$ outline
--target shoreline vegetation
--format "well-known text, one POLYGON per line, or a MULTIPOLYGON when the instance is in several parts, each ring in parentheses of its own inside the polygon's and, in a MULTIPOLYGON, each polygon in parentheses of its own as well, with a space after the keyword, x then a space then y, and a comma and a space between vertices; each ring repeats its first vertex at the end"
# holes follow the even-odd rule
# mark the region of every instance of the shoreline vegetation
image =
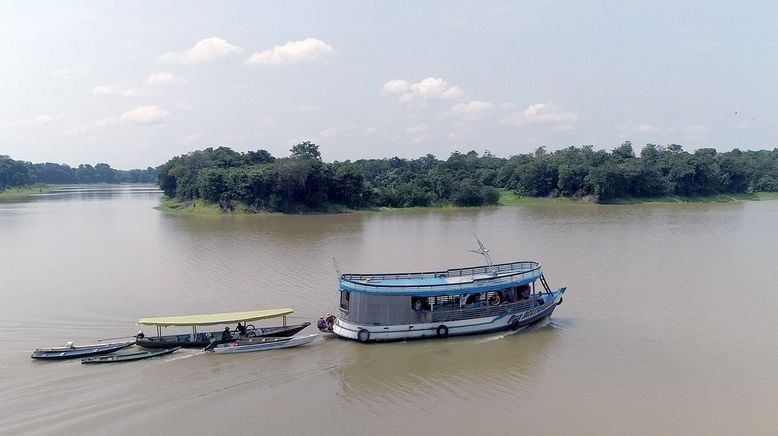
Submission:
MULTIPOLYGON (((751 194, 696 196, 692 197, 672 196, 649 198, 626 198, 606 203, 596 202, 591 198, 533 197, 521 196, 509 191, 501 191, 499 202, 494 205, 488 205, 480 207, 509 207, 551 205, 638 205, 644 204, 657 205, 727 203, 747 201, 769 201, 778 200, 778 192, 759 192, 751 194)), ((154 209, 173 215, 208 216, 239 215, 283 215, 283 213, 251 210, 246 204, 238 203, 232 211, 224 211, 216 203, 206 203, 201 200, 183 201, 177 201, 163 196, 160 205, 154 209)), ((365 209, 348 209, 340 207, 335 207, 330 210, 315 212, 319 214, 388 211, 406 211, 452 209, 462 207, 448 204, 419 207, 407 207, 403 208, 385 207, 365 209)))
POLYGON ((646 144, 637 156, 630 141, 610 151, 594 150, 592 146, 570 147, 549 153, 542 146, 533 153, 501 158, 487 152, 454 152, 444 161, 430 154, 416 159, 390 158, 324 163, 316 143, 304 142, 293 146, 288 157, 275 158, 266 150, 237 152, 227 147, 208 148, 177 156, 157 168, 158 183, 168 200, 160 209, 182 213, 197 213, 198 206, 208 206, 202 214, 286 213, 290 214, 325 213, 364 210, 472 207, 555 202, 577 204, 613 204, 722 202, 771 198, 762 192, 778 192, 778 150, 741 151, 736 149, 722 154, 711 148, 702 148, 690 153, 677 144, 665 146, 646 144))
POLYGON ((0 155, 0 194, 9 189, 16 188, 26 188, 32 186, 51 185, 87 184, 144 183, 157 183, 156 169, 149 167, 145 169, 117 170, 104 163, 98 163, 93 166, 89 164, 81 164, 77 167, 72 167, 68 165, 48 162, 44 163, 34 163, 23 161, 17 161, 5 155, 0 155))
POLYGON ((8 188, 0 192, 0 200, 12 201, 13 200, 20 200, 32 197, 36 195, 45 194, 51 192, 54 188, 46 184, 36 184, 36 185, 8 188))
POLYGON ((771 150, 717 152, 711 148, 701 148, 689 154, 678 143, 666 146, 646 144, 637 155, 628 140, 611 151, 594 150, 592 146, 572 146, 548 153, 543 146, 530 153, 501 158, 486 152, 454 152, 444 161, 430 154, 415 159, 389 158, 324 162, 316 144, 304 142, 291 147, 289 156, 277 158, 265 150, 238 152, 227 147, 207 148, 174 157, 160 167, 125 171, 115 170, 106 164, 70 166, 50 163, 34 164, 0 156, 0 199, 17 199, 41 193, 51 185, 155 182, 165 195, 158 209, 171 213, 204 215, 273 213, 296 214, 320 214, 393 209, 412 209, 550 204, 637 204, 706 203, 778 199, 778 148, 771 150))

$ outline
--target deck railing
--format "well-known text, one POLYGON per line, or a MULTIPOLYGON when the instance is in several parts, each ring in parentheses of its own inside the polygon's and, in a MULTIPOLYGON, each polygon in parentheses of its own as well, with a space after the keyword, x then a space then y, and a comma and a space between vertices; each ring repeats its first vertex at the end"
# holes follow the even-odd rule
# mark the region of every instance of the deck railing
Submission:
MULTIPOLYGON (((521 262, 525 264, 534 264, 534 268, 528 269, 509 268, 497 269, 491 269, 487 272, 492 274, 481 277, 475 277, 476 274, 486 274, 481 269, 485 267, 451 270, 456 271, 458 275, 449 275, 445 277, 472 277, 472 280, 455 283, 437 283, 421 285, 404 285, 400 283, 381 283, 380 280, 411 280, 423 278, 434 278, 426 274, 442 274, 440 273, 426 273, 383 275, 342 275, 340 284, 341 290, 345 290, 386 295, 441 295, 450 294, 454 295, 476 291, 492 290, 511 286, 523 281, 534 281, 542 276, 542 269, 537 262, 521 262), (376 279, 375 283, 369 282, 376 279)), ((494 265, 496 268, 514 264, 494 265)))
POLYGON ((340 277, 344 280, 355 282, 363 282, 393 280, 411 280, 473 276, 477 274, 501 273, 515 271, 518 273, 533 270, 541 266, 539 263, 534 261, 522 261, 494 265, 490 267, 486 266, 471 267, 450 269, 445 271, 427 272, 399 273, 348 274, 344 274, 340 277))

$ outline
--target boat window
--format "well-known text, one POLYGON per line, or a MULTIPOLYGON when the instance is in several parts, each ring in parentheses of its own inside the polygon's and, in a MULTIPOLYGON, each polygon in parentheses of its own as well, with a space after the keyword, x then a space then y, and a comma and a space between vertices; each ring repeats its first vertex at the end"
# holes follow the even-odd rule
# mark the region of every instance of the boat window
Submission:
POLYGON ((437 308, 444 309, 450 306, 456 306, 456 308, 459 308, 459 301, 460 297, 457 295, 453 296, 446 295, 442 296, 438 296, 429 298, 429 302, 437 308))
POLYGON ((348 310, 349 308, 350 292, 348 291, 342 291, 341 294, 340 303, 340 307, 345 310, 348 310))
POLYGON ((518 294, 520 299, 525 300, 529 298, 530 292, 530 286, 531 285, 527 284, 526 285, 522 285, 517 287, 518 294))
MULTIPOLYGON (((430 302, 430 298, 426 297, 411 297, 411 307, 413 310, 418 312, 431 310, 430 302)), ((434 298, 432 302, 434 305, 434 298)))

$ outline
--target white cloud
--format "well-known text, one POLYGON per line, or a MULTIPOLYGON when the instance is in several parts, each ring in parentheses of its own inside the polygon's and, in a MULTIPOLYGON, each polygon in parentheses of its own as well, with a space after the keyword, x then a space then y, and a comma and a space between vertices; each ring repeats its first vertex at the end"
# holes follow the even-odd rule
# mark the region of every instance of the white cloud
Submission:
POLYGON ((181 144, 186 145, 191 145, 200 141, 203 137, 202 133, 198 132, 195 132, 191 134, 186 136, 181 142, 181 144))
POLYGON ((35 128, 55 122, 64 118, 64 115, 60 114, 55 115, 45 114, 33 118, 0 124, 0 129, 24 129, 35 128))
POLYGON ((318 140, 322 140, 340 138, 350 138, 354 136, 354 132, 357 130, 358 126, 351 124, 337 124, 321 131, 314 137, 314 141, 318 140))
POLYGON ((117 96, 122 97, 134 97, 141 96, 142 94, 141 90, 137 89, 129 88, 124 88, 120 86, 116 85, 101 85, 94 88, 92 92, 95 95, 117 96))
POLYGON ((88 66, 82 66, 80 67, 64 67, 54 71, 52 74, 54 77, 65 80, 77 77, 85 77, 91 74, 91 68, 88 66))
POLYGON ((121 120, 117 117, 111 117, 103 119, 97 120, 93 122, 80 124, 72 126, 68 128, 64 131, 65 134, 88 135, 94 132, 103 128, 117 125, 121 120))
POLYGON ((425 124, 417 124, 419 125, 412 126, 405 129, 406 134, 411 138, 411 142, 416 143, 416 144, 425 142, 430 140, 431 136, 429 133, 429 126, 425 124))
POLYGON ((313 112, 318 110, 318 107, 314 105, 306 104, 293 108, 292 110, 296 112, 302 113, 306 113, 313 112))
POLYGON ((564 130, 572 128, 572 125, 578 120, 578 113, 562 110, 552 103, 537 103, 529 106, 525 111, 518 112, 518 111, 507 114, 502 121, 505 124, 510 124, 519 126, 533 124, 549 124, 554 126, 555 128, 564 130))
POLYGON ((308 38, 301 41, 289 41, 282 45, 276 46, 272 49, 253 53, 245 62, 249 64, 279 65, 288 64, 305 61, 313 61, 325 58, 330 57, 336 54, 334 47, 316 38, 308 38))
POLYGON ((474 121, 480 118, 483 114, 492 110, 495 106, 492 102, 474 100, 467 103, 462 102, 454 105, 445 115, 449 115, 461 118, 468 121, 474 121))
POLYGON ((447 101, 456 100, 464 96, 464 91, 460 88, 456 86, 449 86, 448 82, 441 78, 428 77, 419 82, 411 84, 408 81, 395 79, 385 83, 382 87, 382 93, 386 95, 391 94, 400 94, 399 101, 403 102, 426 101, 431 99, 447 101))
POLYGON ((243 51, 240 47, 233 45, 221 38, 216 37, 212 37, 198 41, 192 48, 182 51, 165 53, 159 56, 158 60, 167 63, 193 64, 209 62, 221 58, 241 53, 243 51))
POLYGON ((395 79, 387 82, 382 86, 382 94, 386 95, 390 94, 401 93, 405 93, 409 91, 411 85, 408 81, 404 80, 399 80, 395 79))
POLYGON ((147 86, 172 86, 183 85, 187 83, 186 79, 176 76, 169 72, 157 72, 150 75, 145 79, 144 84, 147 86))
POLYGON ((692 139, 701 138, 707 131, 707 126, 700 124, 693 125, 689 125, 680 129, 686 137, 692 139))
POLYGON ((135 124, 148 125, 164 123, 171 113, 155 105, 152 106, 140 106, 134 109, 128 111, 121 115, 121 120, 135 124))
POLYGON ((618 126, 620 130, 631 132, 640 133, 657 133, 660 129, 656 126, 652 125, 643 123, 636 123, 630 120, 618 126))

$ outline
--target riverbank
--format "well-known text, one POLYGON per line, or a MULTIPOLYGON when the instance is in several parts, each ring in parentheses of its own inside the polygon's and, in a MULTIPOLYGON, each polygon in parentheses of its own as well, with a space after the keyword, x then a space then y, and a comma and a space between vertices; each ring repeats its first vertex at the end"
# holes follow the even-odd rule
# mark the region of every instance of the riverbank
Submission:
POLYGON ((54 189, 51 185, 36 185, 18 188, 9 188, 1 192, 0 193, 0 201, 15 201, 41 194, 47 193, 54 189))
MULTIPOLYGON (((690 203, 723 203, 741 201, 759 201, 778 200, 778 192, 761 192, 750 194, 719 195, 687 197, 677 196, 669 196, 650 198, 640 198, 634 197, 619 199, 607 202, 598 202, 591 196, 579 198, 557 197, 534 197, 520 196, 511 191, 501 190, 498 205, 486 205, 482 207, 508 207, 538 205, 568 205, 572 204, 589 205, 677 204, 690 203)), ((255 210, 240 202, 234 202, 231 209, 224 209, 217 204, 207 203, 201 200, 185 201, 180 201, 163 197, 159 206, 154 208, 163 212, 178 215, 216 216, 221 215, 281 214, 276 212, 268 212, 255 210)), ((362 209, 358 211, 406 210, 453 209, 460 207, 447 204, 424 207, 400 208, 376 208, 362 209)), ((331 205, 324 210, 313 212, 304 212, 301 214, 331 214, 355 212, 340 205, 331 205)))
MULTIPOLYGON (((203 200, 198 200, 180 201, 163 197, 159 205, 154 209, 167 213, 177 215, 194 215, 203 216, 226 215, 244 215, 267 214, 283 214, 279 212, 270 212, 254 209, 241 202, 233 202, 230 209, 224 208, 217 204, 204 202, 203 200)), ((301 213, 306 215, 346 213, 352 211, 340 205, 329 205, 328 207, 320 211, 301 213)))

